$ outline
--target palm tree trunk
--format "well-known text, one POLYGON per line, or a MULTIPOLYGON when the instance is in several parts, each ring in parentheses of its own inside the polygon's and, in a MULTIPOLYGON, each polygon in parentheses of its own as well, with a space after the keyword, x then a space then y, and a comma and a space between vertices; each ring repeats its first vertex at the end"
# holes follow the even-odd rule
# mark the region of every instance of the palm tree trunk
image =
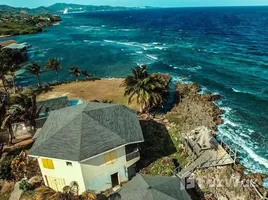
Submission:
POLYGON ((56 81, 58 84, 58 71, 56 71, 56 81))
POLYGON ((16 88, 15 77, 12 75, 13 89, 15 90, 13 91, 15 95, 16 91, 16 88))
POLYGON ((5 83, 5 78, 1 78, 2 82, 2 84, 6 93, 9 94, 7 87, 5 83))
POLYGON ((37 76, 38 80, 38 87, 40 87, 41 86, 40 75, 37 76))
POLYGON ((14 134, 13 129, 11 123, 8 123, 9 139, 9 144, 12 144, 12 140, 14 139, 14 134))

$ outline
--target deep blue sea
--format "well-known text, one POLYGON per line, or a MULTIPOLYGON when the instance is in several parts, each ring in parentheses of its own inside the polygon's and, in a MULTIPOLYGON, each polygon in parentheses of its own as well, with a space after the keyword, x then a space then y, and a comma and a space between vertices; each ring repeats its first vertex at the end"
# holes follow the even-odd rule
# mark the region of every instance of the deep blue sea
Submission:
MULTIPOLYGON (((130 69, 138 64, 148 64, 150 72, 163 72, 172 74, 173 81, 192 82, 198 82, 202 87, 202 92, 219 93, 223 98, 216 102, 225 112, 223 116, 224 124, 219 127, 218 137, 226 142, 239 152, 242 162, 250 171, 268 173, 268 7, 231 7, 227 8, 178 8, 109 12, 84 13, 68 14, 62 16, 63 21, 58 25, 47 28, 47 32, 35 35, 12 37, 19 42, 26 42, 32 45, 31 59, 43 63, 49 57, 61 57, 65 68, 60 73, 60 80, 73 79, 68 73, 68 66, 77 65, 100 77, 123 77, 130 73, 130 69)), ((17 80, 21 85, 36 84, 36 79, 26 74, 23 69, 18 73, 24 75, 17 80)), ((54 73, 47 73, 42 75, 43 82, 54 80, 54 73)))

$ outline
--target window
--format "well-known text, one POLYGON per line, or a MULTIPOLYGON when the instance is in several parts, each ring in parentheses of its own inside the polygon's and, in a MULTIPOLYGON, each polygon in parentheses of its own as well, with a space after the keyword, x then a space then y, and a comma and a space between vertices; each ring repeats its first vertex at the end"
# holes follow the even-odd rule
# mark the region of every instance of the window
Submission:
POLYGON ((117 159, 116 152, 114 151, 109 153, 108 153, 104 155, 104 159, 106 164, 110 164, 116 161, 117 159))
POLYGON ((55 169, 54 166, 53 161, 50 159, 46 159, 42 158, 41 160, 44 168, 49 169, 55 169))
POLYGON ((67 167, 68 166, 72 166, 72 162, 66 162, 67 167))

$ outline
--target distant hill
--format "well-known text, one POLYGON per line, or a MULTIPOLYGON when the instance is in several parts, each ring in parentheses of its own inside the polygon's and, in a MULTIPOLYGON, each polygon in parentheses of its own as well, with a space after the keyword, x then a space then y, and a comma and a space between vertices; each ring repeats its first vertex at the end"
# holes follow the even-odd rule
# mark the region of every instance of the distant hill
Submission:
MULTIPOLYGON (((86 11, 93 11, 91 12, 98 11, 111 11, 126 10, 141 9, 138 7, 131 7, 133 8, 126 7, 122 7, 102 6, 82 5, 76 4, 56 3, 56 4, 46 7, 40 7, 32 9, 27 8, 13 7, 5 5, 0 5, 0 12, 22 13, 29 14, 57 14, 62 13, 65 11, 63 10, 68 10, 68 12, 86 11)), ((142 7, 145 8, 150 8, 148 7, 142 7)))

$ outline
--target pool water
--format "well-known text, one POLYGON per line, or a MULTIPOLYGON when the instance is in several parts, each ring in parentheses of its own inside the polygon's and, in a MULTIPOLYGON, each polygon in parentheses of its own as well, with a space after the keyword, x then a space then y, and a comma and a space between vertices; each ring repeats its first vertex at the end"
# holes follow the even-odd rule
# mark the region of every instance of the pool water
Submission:
POLYGON ((81 100, 69 100, 69 104, 70 106, 74 106, 78 105, 83 104, 83 101, 81 100))

